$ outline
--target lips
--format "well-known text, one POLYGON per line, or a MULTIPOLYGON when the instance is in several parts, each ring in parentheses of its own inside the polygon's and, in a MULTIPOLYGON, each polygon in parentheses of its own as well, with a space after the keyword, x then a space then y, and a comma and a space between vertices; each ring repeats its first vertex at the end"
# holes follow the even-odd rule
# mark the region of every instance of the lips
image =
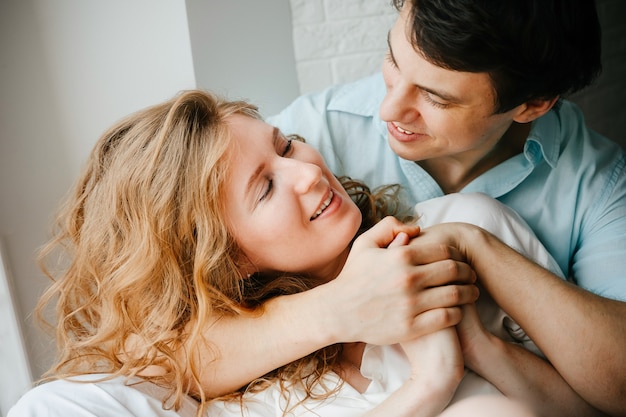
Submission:
POLYGON ((401 128, 401 127, 394 123, 392 123, 395 128, 399 131, 404 134, 410 135, 414 133, 414 132, 401 128))
POLYGON ((310 219, 311 221, 319 217, 330 204, 331 203, 334 196, 334 194, 331 189, 327 197, 321 204, 317 210, 310 219))
POLYGON ((396 141, 402 143, 413 143, 414 141, 423 139, 429 136, 424 133, 420 132, 416 132, 405 129, 397 125, 396 122, 387 122, 387 128, 390 135, 396 141))

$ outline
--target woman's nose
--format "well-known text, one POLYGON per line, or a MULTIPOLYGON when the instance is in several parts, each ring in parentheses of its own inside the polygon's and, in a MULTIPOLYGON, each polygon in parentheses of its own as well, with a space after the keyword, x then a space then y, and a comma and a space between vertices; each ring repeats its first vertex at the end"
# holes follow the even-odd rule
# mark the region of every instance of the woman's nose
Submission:
POLYGON ((302 194, 309 192, 315 185, 319 183, 322 177, 322 171, 321 167, 313 163, 303 161, 294 159, 285 159, 285 162, 288 164, 289 168, 288 176, 292 182, 294 189, 297 193, 302 194))

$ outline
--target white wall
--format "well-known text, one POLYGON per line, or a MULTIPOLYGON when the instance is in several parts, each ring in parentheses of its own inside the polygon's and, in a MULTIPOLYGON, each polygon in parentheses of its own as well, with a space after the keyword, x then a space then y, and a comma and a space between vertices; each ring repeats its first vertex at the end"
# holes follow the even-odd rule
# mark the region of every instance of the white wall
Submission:
MULTIPOLYGON (((34 261, 36 249, 45 242, 52 214, 61 198, 75 178, 90 148, 105 128, 128 113, 168 98, 180 90, 195 87, 195 82, 184 1, 167 0, 109 0, 105 1, 69 0, 1 0, 0 6, 0 238, 4 243, 20 320, 25 338, 33 377, 37 379, 50 363, 54 350, 50 340, 32 325, 30 314, 41 292, 48 282, 40 273, 34 261)), ((0 377, 11 379, 2 369, 0 377)))
POLYGON ((0 368, 6 377, 0 377, 0 415, 5 415, 8 409, 21 394, 23 390, 31 384, 32 380, 24 342, 15 308, 13 293, 13 288, 11 288, 10 272, 4 261, 2 242, 0 242, 0 368))

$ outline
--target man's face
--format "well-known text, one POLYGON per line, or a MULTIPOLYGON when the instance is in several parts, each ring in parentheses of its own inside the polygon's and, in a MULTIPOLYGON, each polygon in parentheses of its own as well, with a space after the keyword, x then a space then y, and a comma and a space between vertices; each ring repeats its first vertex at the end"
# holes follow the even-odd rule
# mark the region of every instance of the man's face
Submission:
POLYGON ((417 161, 432 160, 436 158, 451 158, 467 167, 484 157, 491 151, 510 126, 518 108, 502 114, 494 114, 495 94, 488 73, 474 73, 453 71, 433 65, 414 49, 410 41, 411 26, 408 1, 388 36, 389 50, 382 69, 387 91, 380 109, 380 118, 387 122, 389 145, 401 158, 417 161))

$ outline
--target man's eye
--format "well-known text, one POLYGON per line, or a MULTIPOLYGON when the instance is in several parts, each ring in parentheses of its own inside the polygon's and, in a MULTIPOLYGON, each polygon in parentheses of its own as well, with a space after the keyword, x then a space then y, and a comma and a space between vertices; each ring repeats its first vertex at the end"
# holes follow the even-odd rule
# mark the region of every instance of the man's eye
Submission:
POLYGON ((388 50, 384 57, 385 61, 389 63, 392 67, 396 69, 398 68, 394 58, 390 51, 388 50))
POLYGON ((425 91, 423 91, 423 95, 428 103, 437 108, 444 109, 450 106, 449 105, 449 104, 440 102, 435 100, 429 92, 425 91))

